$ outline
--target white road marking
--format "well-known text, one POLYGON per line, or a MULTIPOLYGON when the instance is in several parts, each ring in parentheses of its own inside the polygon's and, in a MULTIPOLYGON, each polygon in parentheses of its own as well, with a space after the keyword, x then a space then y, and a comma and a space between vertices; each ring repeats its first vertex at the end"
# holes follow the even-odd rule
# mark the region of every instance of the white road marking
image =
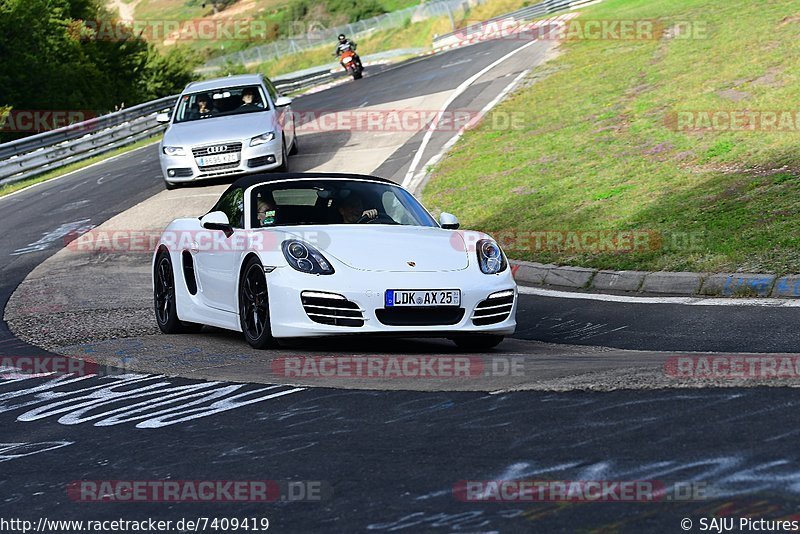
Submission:
MULTIPOLYGON (((101 377, 91 374, 82 376, 70 375, 54 375, 43 383, 40 376, 0 381, 0 386, 13 383, 24 387, 0 394, 0 413, 23 409, 27 410, 15 419, 20 422, 31 422, 53 417, 62 425, 90 423, 98 427, 134 423, 136 428, 161 428, 215 415, 302 391, 306 388, 276 385, 253 389, 242 384, 234 384, 216 381, 177 385, 160 375, 127 374, 101 377), (84 386, 72 390, 73 385, 84 386)), ((0 447, 0 455, 5 454, 0 447)))
POLYGON ((14 443, 0 443, 0 462, 8 461, 48 451, 53 450, 72 445, 75 442, 67 441, 52 441, 50 442, 36 442, 14 443))
POLYGON ((83 219, 78 221, 62 224, 57 228, 49 232, 44 233, 42 237, 38 240, 14 251, 10 255, 15 256, 44 250, 54 243, 71 233, 82 234, 94 228, 94 224, 91 224, 91 219, 83 219))
POLYGON ((608 323, 577 322, 573 319, 567 319, 557 316, 549 316, 541 318, 533 328, 526 329, 522 331, 538 331, 545 328, 561 339, 568 340, 574 339, 587 340, 598 336, 605 335, 626 329, 628 325, 611 328, 608 323), (547 327, 545 323, 555 323, 547 327))
POLYGON ((408 183, 412 180, 426 148, 442 117, 454 100, 464 92, 478 79, 491 70, 513 56, 538 42, 538 40, 533 40, 513 50, 492 63, 460 84, 450 96, 440 109, 435 118, 431 123, 414 157, 403 181, 402 185, 408 187, 408 183))
POLYGON ((64 212, 76 209, 90 203, 91 201, 87 199, 83 199, 85 200, 81 200, 69 203, 54 211, 57 212, 64 212))
POLYGON ((466 58, 468 59, 464 59, 445 64, 439 68, 444 69, 455 66, 471 62, 473 60, 470 58, 466 58))
MULTIPOLYGON (((413 176, 405 187, 414 194, 419 193, 416 189, 421 187, 431 167, 435 165, 452 147, 464 133, 471 124, 467 124, 461 128, 454 136, 445 143, 440 152, 430 158, 423 167, 421 171, 413 176)), ((527 69, 521 73, 510 83, 490 102, 482 108, 475 120, 479 121, 495 106, 506 97, 506 96, 519 82, 523 78, 529 73, 531 69, 527 69)))
POLYGON ((732 298, 696 297, 649 297, 614 295, 591 293, 581 293, 555 290, 525 286, 518 286, 519 293, 524 294, 555 298, 561 298, 635 304, 674 304, 698 306, 781 307, 795 308, 800 306, 800 299, 758 298, 744 298, 738 299, 732 298))

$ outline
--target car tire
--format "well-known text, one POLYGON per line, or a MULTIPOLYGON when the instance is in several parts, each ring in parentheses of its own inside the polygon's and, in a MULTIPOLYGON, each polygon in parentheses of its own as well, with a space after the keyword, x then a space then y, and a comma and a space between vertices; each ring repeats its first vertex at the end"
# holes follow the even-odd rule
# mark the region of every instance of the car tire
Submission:
POLYGON ((255 349, 263 349, 275 346, 277 341, 272 337, 269 310, 269 302, 266 278, 262 264, 257 258, 251 257, 246 263, 239 283, 238 298, 240 325, 246 341, 255 349))
POLYGON ((290 157, 299 153, 299 141, 297 136, 296 131, 294 133, 294 137, 292 146, 289 152, 290 157))
POLYGON ((477 351, 488 350, 494 348, 504 340, 504 336, 493 334, 478 334, 474 335, 462 336, 451 338, 451 339, 461 350, 477 351))
POLYGON ((276 172, 289 172, 289 167, 288 156, 285 144, 285 136, 282 142, 282 162, 280 166, 276 168, 276 172))
POLYGON ((154 273, 154 309, 156 321, 161 331, 165 334, 197 333, 202 329, 202 325, 194 323, 184 322, 178 318, 175 291, 175 278, 171 260, 168 253, 163 251, 156 257, 154 273))

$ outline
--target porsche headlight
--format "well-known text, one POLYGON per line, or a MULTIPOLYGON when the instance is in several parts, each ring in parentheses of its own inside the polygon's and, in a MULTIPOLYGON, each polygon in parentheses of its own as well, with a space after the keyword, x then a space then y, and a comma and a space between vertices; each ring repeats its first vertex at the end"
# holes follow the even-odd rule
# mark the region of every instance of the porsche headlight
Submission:
POLYGON ((251 147, 266 143, 275 139, 275 132, 271 131, 260 135, 251 139, 250 144, 251 147))
POLYGON ((183 147, 169 146, 163 146, 163 153, 168 156, 185 156, 185 151, 183 147))
POLYGON ((333 274, 334 270, 331 264, 320 252, 310 245, 298 240, 287 240, 282 243, 282 251, 289 264, 296 270, 304 273, 313 274, 326 275, 333 274))
POLYGON ((478 261, 481 271, 486 274, 495 274, 504 271, 507 266, 507 262, 500 248, 493 240, 487 239, 482 239, 477 242, 477 251, 478 261))

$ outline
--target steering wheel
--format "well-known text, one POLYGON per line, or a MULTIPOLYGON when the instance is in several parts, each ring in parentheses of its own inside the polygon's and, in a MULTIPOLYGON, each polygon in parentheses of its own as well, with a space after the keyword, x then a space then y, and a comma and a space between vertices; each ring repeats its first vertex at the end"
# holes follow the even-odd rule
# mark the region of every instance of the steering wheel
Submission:
POLYGON ((387 215, 379 213, 377 217, 373 218, 369 218, 369 217, 365 215, 359 218, 355 223, 358 224, 365 223, 370 224, 378 222, 382 222, 395 223, 393 219, 387 215))

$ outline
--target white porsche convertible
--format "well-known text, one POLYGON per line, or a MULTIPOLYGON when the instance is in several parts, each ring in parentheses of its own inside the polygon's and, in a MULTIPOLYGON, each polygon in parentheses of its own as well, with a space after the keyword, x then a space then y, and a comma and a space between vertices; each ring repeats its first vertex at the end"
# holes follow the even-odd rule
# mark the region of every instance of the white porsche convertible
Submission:
POLYGON ((514 332, 517 291, 507 259, 495 241, 485 234, 459 231, 457 217, 443 212, 438 223, 409 192, 387 179, 348 174, 294 173, 247 176, 236 181, 224 192, 212 210, 200 218, 176 218, 162 234, 153 258, 153 281, 155 316, 162 332, 169 334, 198 331, 203 324, 243 332, 248 343, 257 349, 272 346, 280 338, 326 336, 349 334, 386 334, 402 337, 446 337, 465 349, 488 349, 514 332))

